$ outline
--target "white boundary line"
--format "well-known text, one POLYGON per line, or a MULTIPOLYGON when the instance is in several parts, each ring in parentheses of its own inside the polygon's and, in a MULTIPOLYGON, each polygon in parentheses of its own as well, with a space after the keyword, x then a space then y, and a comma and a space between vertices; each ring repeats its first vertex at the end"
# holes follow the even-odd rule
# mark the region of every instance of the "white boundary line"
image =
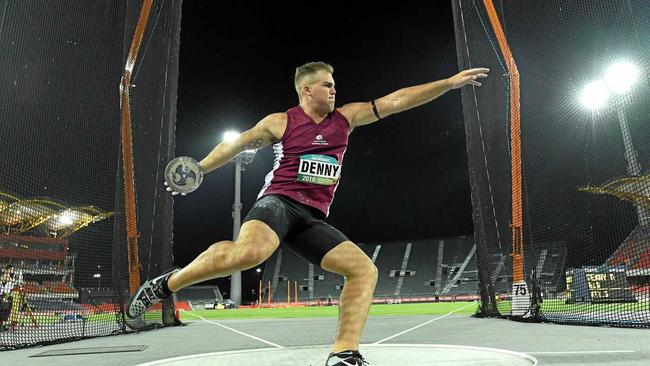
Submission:
POLYGON ((416 329, 426 325, 437 320, 442 319, 456 312, 471 306, 476 306, 475 302, 470 304, 468 305, 457 309, 437 318, 432 319, 426 322, 411 328, 398 333, 389 337, 383 339, 376 342, 372 343, 373 345, 377 345, 389 340, 397 337, 416 329))
POLYGON ((259 341, 277 348, 285 348, 285 347, 260 338, 240 331, 234 329, 216 322, 211 321, 206 319, 201 316, 182 310, 184 312, 183 313, 197 317, 208 323, 213 324, 231 331, 236 333, 253 339, 259 341))

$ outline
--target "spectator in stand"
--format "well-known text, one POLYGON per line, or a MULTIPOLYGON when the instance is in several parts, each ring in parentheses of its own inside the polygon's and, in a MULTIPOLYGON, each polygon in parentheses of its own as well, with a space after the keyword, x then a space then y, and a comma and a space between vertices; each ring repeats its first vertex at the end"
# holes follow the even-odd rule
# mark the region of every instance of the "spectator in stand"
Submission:
POLYGON ((0 278, 0 331, 5 330, 6 322, 8 321, 12 306, 12 302, 11 291, 14 286, 14 269, 13 265, 9 264, 5 266, 5 267, 0 278))
POLYGON ((22 326, 23 312, 26 312, 32 322, 34 326, 38 327, 38 324, 27 301, 27 296, 24 290, 20 284, 16 284, 11 292, 12 302, 9 318, 9 322, 12 330, 16 330, 16 326, 20 323, 22 326))

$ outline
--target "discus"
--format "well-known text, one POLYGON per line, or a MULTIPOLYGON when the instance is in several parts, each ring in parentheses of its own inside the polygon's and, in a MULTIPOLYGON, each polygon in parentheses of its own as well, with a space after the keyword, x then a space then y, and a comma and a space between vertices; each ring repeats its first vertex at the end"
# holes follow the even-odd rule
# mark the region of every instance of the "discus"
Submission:
POLYGON ((204 173, 203 169, 196 160, 190 157, 178 157, 170 161, 165 170, 165 179, 168 186, 174 191, 182 194, 186 194, 192 192, 198 188, 202 182, 204 173))

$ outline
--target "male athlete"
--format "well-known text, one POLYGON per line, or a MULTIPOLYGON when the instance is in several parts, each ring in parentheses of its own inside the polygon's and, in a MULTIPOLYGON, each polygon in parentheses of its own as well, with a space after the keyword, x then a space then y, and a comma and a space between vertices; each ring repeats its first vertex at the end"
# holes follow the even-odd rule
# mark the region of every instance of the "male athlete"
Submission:
POLYGON ((273 168, 268 174, 257 200, 244 220, 239 236, 236 241, 222 241, 212 245, 185 268, 169 272, 146 282, 134 293, 127 306, 127 315, 133 318, 142 314, 147 308, 185 287, 210 279, 227 276, 235 272, 255 267, 269 258, 281 242, 314 264, 345 277, 345 282, 339 301, 339 323, 335 342, 325 366, 359 366, 366 363, 358 351, 361 333, 367 318, 377 278, 377 268, 363 251, 342 233, 325 222, 339 182, 349 134, 354 128, 375 122, 382 118, 427 103, 448 91, 467 85, 480 86, 478 79, 487 77, 488 69, 480 68, 465 70, 449 78, 398 90, 381 98, 368 102, 347 104, 337 109, 335 105, 336 92, 332 66, 322 62, 311 62, 296 68, 294 83, 300 104, 283 112, 268 115, 234 141, 220 143, 198 164, 206 174, 224 165, 244 150, 261 148, 273 144, 275 159, 273 168))

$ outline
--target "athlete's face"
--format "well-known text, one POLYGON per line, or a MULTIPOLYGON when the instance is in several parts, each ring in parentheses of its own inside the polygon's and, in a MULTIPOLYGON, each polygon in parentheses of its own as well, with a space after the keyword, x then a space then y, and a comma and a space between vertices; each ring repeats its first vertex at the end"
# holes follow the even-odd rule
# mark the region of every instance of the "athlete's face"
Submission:
POLYGON ((310 87, 311 98, 317 106, 327 109, 328 113, 334 111, 335 101, 335 96, 336 92, 334 80, 331 73, 322 70, 317 72, 314 83, 310 87))

